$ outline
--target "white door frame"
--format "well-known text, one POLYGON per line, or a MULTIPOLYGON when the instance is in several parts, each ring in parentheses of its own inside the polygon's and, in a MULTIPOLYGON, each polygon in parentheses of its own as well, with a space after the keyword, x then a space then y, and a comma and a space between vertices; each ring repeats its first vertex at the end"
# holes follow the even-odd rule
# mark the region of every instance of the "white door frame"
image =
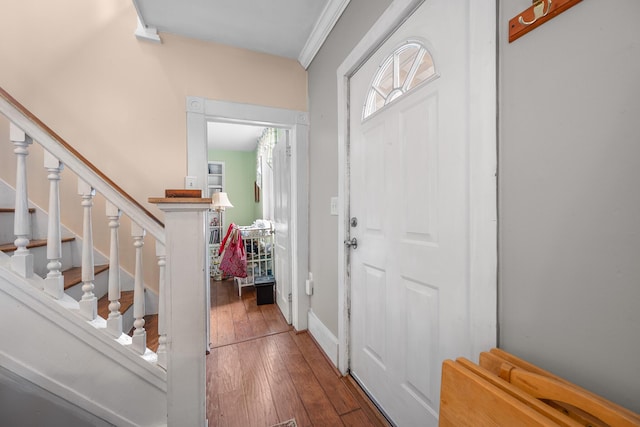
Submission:
POLYGON ((207 172, 207 121, 214 121, 230 123, 257 124, 269 127, 285 128, 290 130, 292 151, 291 176, 291 215, 290 234, 292 245, 291 276, 292 310, 291 315, 293 327, 297 330, 307 330, 310 301, 305 292, 305 282, 308 272, 308 173, 307 169, 309 124, 308 112, 304 112, 257 105, 211 100, 199 97, 187 97, 186 105, 187 119, 187 175, 197 177, 198 187, 205 189, 207 172))
MULTIPOLYGON (((497 160, 497 134, 496 35, 497 7, 496 0, 469 0, 470 50, 470 129, 470 167, 469 174, 470 202, 470 247, 469 312, 472 331, 469 353, 475 355, 497 345, 497 188, 496 182, 497 160)), ((343 375, 349 371, 349 330, 350 284, 348 276, 348 254, 343 243, 347 237, 349 214, 349 79, 371 54, 424 0, 395 0, 350 53, 337 70, 338 110, 338 177, 339 181, 338 198, 339 217, 338 226, 338 368, 343 375)))

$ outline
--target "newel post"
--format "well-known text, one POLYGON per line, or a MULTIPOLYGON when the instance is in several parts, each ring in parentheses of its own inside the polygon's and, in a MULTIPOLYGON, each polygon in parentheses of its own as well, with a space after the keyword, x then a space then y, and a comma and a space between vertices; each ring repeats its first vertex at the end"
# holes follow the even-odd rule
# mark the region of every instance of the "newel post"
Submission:
POLYGON ((207 309, 206 288, 209 284, 206 268, 206 213, 210 206, 211 199, 197 198, 150 198, 148 202, 156 204, 165 213, 165 245, 166 251, 165 294, 165 316, 167 363, 167 409, 169 426, 206 426, 206 351, 209 338, 206 334, 207 309))

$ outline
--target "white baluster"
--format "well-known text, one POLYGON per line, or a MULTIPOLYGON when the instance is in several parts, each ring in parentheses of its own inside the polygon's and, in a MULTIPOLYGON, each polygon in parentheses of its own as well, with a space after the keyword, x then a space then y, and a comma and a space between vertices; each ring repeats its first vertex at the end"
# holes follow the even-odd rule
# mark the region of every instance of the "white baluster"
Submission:
POLYGON ((44 155, 44 167, 48 170, 49 190, 49 204, 48 221, 47 244, 48 273, 45 279, 44 288, 46 293, 57 299, 61 299, 64 294, 64 278, 61 272, 62 266, 62 245, 61 240, 60 207, 59 188, 60 174, 64 166, 57 158, 45 150, 44 155))
POLYGON ((119 337, 123 332, 123 323, 120 311, 121 286, 120 279, 119 252, 119 242, 118 233, 120 222, 121 211, 113 204, 108 201, 106 203, 106 215, 109 219, 110 237, 110 249, 108 285, 109 313, 107 320, 107 330, 115 337, 119 337))
POLYGON ((26 157, 28 154, 28 146, 32 143, 32 139, 19 128, 12 123, 10 125, 10 139, 14 145, 14 152, 16 155, 16 182, 15 205, 14 233, 16 237, 14 243, 17 248, 12 257, 12 269, 23 277, 31 277, 33 274, 33 256, 27 248, 30 239, 31 229, 28 208, 27 175, 26 157))
POLYGON ((166 314, 166 291, 165 287, 166 273, 166 249, 164 245, 156 241, 156 253, 159 270, 159 298, 158 321, 158 332, 159 336, 158 341, 158 347, 157 351, 158 365, 165 369, 167 366, 167 349, 166 345, 167 341, 165 312, 166 314))
POLYGON ((83 284, 82 288, 83 294, 79 302, 80 308, 80 313, 89 320, 94 320, 97 316, 97 299, 93 293, 94 285, 94 269, 92 224, 91 213, 95 191, 90 185, 79 179, 78 182, 78 193, 82 196, 83 218, 83 234, 82 257, 82 280, 83 284))
POLYGON ((142 252, 142 248, 144 244, 143 240, 146 233, 144 229, 132 222, 131 233, 134 240, 134 244, 136 255, 134 281, 134 325, 135 329, 132 339, 132 349, 140 354, 144 354, 146 350, 146 332, 144 328, 145 320, 144 321, 145 309, 143 275, 142 252))

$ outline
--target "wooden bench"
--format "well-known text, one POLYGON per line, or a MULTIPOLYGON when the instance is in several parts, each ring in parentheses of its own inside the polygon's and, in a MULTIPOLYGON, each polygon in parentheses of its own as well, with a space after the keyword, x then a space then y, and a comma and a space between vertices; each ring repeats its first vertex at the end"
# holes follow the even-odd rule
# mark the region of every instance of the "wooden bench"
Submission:
POLYGON ((480 354, 479 365, 461 357, 455 361, 447 360, 443 363, 439 423, 441 427, 453 426, 457 427, 474 426, 557 426, 578 427, 582 426, 605 427, 621 427, 640 426, 640 415, 626 409, 499 349, 494 349, 480 354))

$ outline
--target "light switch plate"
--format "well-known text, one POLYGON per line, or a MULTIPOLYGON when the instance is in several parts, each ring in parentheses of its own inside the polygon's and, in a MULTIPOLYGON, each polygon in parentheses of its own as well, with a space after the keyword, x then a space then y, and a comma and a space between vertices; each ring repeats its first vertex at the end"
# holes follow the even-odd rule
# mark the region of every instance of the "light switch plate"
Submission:
POLYGON ((330 214, 333 215, 337 216, 338 214, 338 197, 331 197, 330 208, 330 214))
POLYGON ((185 189, 195 189, 197 184, 197 177, 195 176, 186 176, 185 179, 185 189))

